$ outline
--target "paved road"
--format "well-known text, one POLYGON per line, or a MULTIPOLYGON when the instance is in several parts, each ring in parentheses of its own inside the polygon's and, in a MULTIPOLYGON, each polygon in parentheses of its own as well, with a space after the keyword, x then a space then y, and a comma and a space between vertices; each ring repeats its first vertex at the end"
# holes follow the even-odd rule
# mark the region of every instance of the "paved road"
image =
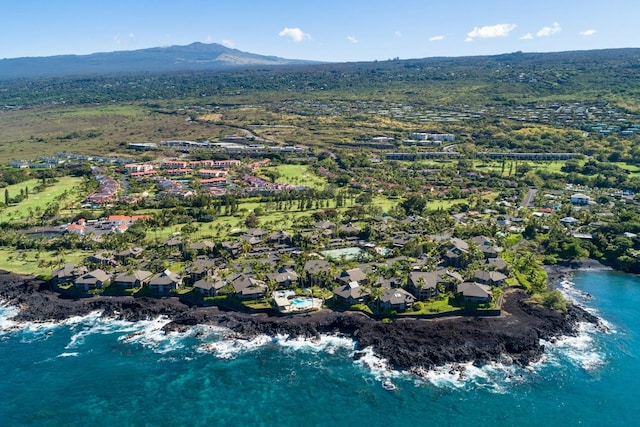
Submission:
POLYGON ((533 207, 534 201, 538 190, 533 188, 530 188, 527 193, 523 199, 521 206, 526 208, 530 208, 533 207))

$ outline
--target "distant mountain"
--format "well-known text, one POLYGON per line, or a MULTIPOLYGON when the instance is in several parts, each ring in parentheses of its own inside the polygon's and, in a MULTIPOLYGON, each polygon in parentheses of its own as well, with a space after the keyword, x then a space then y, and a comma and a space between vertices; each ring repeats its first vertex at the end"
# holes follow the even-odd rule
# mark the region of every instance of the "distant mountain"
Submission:
POLYGON ((312 64, 312 61, 295 60, 259 55, 229 48, 216 43, 208 44, 196 42, 186 46, 175 46, 151 48, 131 51, 121 51, 83 55, 65 55, 45 57, 29 57, 0 60, 0 80, 23 78, 64 76, 75 76, 99 74, 150 72, 159 73, 163 72, 228 69, 232 67, 263 66, 301 64, 312 64))

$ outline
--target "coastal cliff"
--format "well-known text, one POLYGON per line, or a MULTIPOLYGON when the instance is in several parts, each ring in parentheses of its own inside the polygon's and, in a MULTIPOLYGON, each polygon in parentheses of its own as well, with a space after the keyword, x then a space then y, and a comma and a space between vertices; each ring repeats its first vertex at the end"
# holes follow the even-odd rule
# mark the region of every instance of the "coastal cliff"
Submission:
POLYGON ((398 369, 421 368, 428 369, 446 364, 471 362, 482 364, 493 361, 509 362, 524 365, 537 361, 545 351, 539 340, 574 334, 579 322, 598 322, 596 318, 578 307, 570 305, 566 313, 555 312, 528 302, 528 296, 522 289, 509 289, 505 294, 502 317, 460 317, 429 320, 408 318, 386 323, 373 320, 360 313, 347 312, 343 313, 326 310, 308 314, 285 317, 223 311, 213 307, 191 307, 174 298, 97 297, 75 300, 62 298, 56 293, 49 291, 47 283, 28 277, 0 271, 0 299, 20 308, 15 321, 56 321, 101 310, 104 316, 136 321, 161 316, 168 316, 172 321, 165 327, 165 331, 180 330, 194 324, 210 324, 228 328, 239 338, 249 338, 262 334, 273 336, 282 335, 314 339, 323 334, 333 334, 350 337, 357 341, 358 349, 371 348, 380 356, 388 360, 391 366, 398 369))

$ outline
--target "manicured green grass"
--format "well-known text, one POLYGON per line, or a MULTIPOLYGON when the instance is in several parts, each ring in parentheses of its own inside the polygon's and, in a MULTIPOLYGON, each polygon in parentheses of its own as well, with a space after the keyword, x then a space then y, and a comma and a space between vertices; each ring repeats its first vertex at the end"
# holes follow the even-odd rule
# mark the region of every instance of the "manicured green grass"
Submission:
POLYGON ((321 189, 326 185, 326 180, 309 171, 308 165, 300 165, 284 164, 276 167, 281 176, 277 180, 276 182, 287 183, 321 189))
POLYGON ((630 176, 640 176, 640 166, 624 163, 616 163, 617 166, 630 172, 630 176))
POLYGON ((382 196, 375 196, 373 199, 372 205, 379 207, 382 211, 383 212, 387 212, 392 208, 398 205, 399 201, 400 200, 395 200, 382 196))
POLYGON ((40 184, 40 181, 34 179, 18 184, 6 187, 9 191, 11 198, 19 194, 21 189, 29 188, 29 197, 21 202, 7 207, 0 212, 0 222, 22 221, 28 219, 30 210, 34 211, 38 209, 44 210, 49 203, 56 201, 61 204, 70 201, 75 195, 72 188, 82 182, 82 178, 68 177, 60 177, 58 182, 53 185, 46 188, 41 192, 35 193, 33 188, 40 184), (66 190, 68 195, 65 199, 61 199, 66 190))
POLYGON ((426 208, 431 210, 438 209, 447 209, 454 205, 461 203, 468 203, 468 199, 454 199, 450 200, 441 200, 427 201, 426 208))
POLYGON ((417 312, 414 311, 405 313, 409 315, 424 314, 434 314, 447 312, 459 310, 459 307, 456 307, 449 304, 449 298, 443 298, 441 299, 437 298, 435 299, 431 299, 423 302, 423 309, 417 312))
POLYGON ((0 248, 0 249, 0 268, 9 271, 20 274, 28 274, 36 276, 50 276, 53 269, 58 267, 45 267, 39 266, 41 260, 49 261, 50 260, 59 260, 65 263, 73 262, 78 263, 88 256, 90 252, 81 251, 77 251, 66 253, 59 257, 55 253, 43 251, 39 253, 35 250, 20 250, 18 251, 13 248, 0 248))

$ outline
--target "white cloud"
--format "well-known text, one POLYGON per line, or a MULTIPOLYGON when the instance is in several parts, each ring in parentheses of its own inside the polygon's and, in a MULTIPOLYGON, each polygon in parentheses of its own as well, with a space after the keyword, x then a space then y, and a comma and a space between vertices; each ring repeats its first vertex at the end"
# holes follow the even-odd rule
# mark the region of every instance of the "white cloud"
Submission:
POLYGON ((473 42, 474 40, 473 38, 469 37, 468 37, 463 41, 468 42, 473 42))
POLYGON ((593 35, 598 31, 594 29, 589 29, 578 33, 582 36, 589 36, 593 35))
POLYGON ((529 40, 533 39, 533 35, 530 33, 528 33, 519 38, 522 40, 529 40))
POLYGON ((537 37, 545 37, 560 32, 562 29, 558 23, 554 22, 551 26, 546 26, 539 30, 536 34, 537 37))
POLYGON ((229 39, 226 39, 221 41, 221 44, 229 48, 231 48, 235 47, 235 45, 234 41, 229 39))
POLYGON ((434 41, 439 41, 444 40, 445 37, 442 35, 437 35, 439 36, 434 36, 429 38, 428 40, 433 42, 434 41))
POLYGON ((510 32, 516 28, 516 24, 497 24, 497 25, 478 27, 474 27, 474 29, 467 34, 467 39, 464 41, 471 41, 477 38, 489 38, 504 37, 508 36, 510 32))
POLYGON ((299 28, 284 28, 278 35, 282 37, 287 37, 291 38, 295 42, 301 42, 306 39, 310 39, 311 37, 310 35, 304 32, 299 28))
POLYGON ((403 36, 403 34, 399 31, 395 31, 395 36, 399 38, 403 36))
POLYGON ((355 44, 359 42, 359 41, 356 37, 352 36, 347 36, 347 40, 352 43, 355 44))

